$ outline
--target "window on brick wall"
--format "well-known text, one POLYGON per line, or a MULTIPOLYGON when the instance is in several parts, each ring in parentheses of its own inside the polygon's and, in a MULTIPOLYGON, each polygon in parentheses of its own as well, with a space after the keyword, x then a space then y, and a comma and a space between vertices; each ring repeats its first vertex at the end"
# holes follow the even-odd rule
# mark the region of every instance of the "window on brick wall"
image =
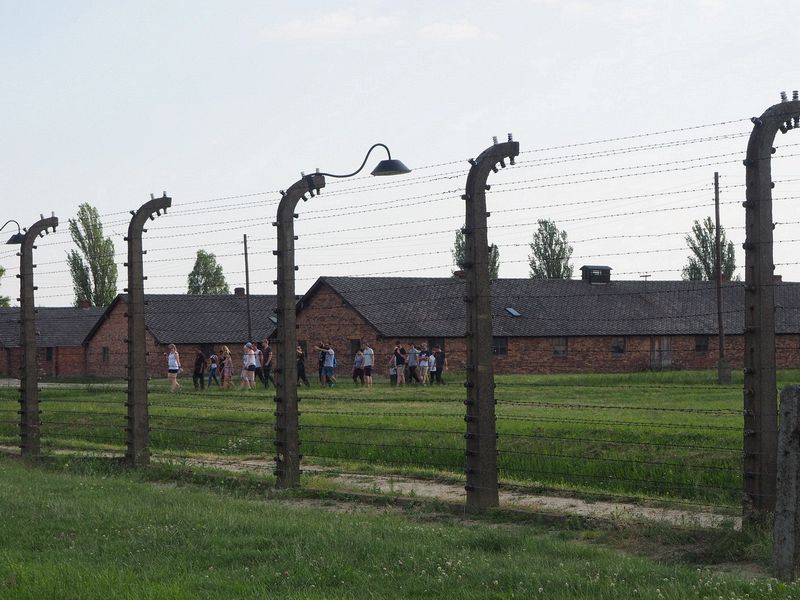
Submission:
POLYGON ((350 339, 350 355, 351 357, 355 355, 357 351, 361 348, 361 339, 350 339))
POLYGON ((508 351, 508 337, 493 337, 493 354, 498 355, 507 355, 508 351))
POLYGON ((552 339, 553 356, 566 356, 568 349, 568 338, 564 337, 557 337, 552 339))
POLYGON ((622 355, 625 351, 625 346, 626 346, 624 337, 612 337, 610 348, 613 355, 622 355))
POLYGON ((695 337, 695 351, 700 352, 707 352, 709 349, 709 335, 699 335, 695 337))
POLYGON ((109 347, 102 347, 102 363, 107 364, 109 363, 110 359, 110 351, 109 347))
POLYGON ((53 347, 46 347, 45 360, 50 363, 53 359, 53 347))

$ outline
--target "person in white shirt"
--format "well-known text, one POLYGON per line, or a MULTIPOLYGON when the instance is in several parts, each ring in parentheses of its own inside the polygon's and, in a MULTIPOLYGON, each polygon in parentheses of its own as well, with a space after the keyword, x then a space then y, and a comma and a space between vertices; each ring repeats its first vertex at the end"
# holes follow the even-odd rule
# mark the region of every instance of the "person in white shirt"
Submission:
POLYGON ((373 380, 372 377, 372 371, 374 363, 374 351, 367 342, 364 342, 362 352, 364 359, 364 375, 367 387, 372 387, 373 380))

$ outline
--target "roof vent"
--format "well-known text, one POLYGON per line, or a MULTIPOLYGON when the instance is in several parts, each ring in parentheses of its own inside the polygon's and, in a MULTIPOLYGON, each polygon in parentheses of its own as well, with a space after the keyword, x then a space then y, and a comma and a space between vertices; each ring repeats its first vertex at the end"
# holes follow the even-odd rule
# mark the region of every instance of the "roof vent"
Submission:
POLYGON ((234 295, 238 297, 244 297, 245 295, 245 288, 243 287, 238 287, 234 288, 234 295))
POLYGON ((602 284, 610 282, 610 275, 611 267, 607 266, 589 265, 585 265, 580 268, 582 275, 582 281, 592 284, 602 284))
POLYGON ((517 310, 512 307, 506 307, 505 309, 507 313, 513 317, 519 317, 522 315, 517 310))
POLYGON ((278 321, 276 317, 274 316, 270 316, 269 319, 273 324, 277 325, 278 321))

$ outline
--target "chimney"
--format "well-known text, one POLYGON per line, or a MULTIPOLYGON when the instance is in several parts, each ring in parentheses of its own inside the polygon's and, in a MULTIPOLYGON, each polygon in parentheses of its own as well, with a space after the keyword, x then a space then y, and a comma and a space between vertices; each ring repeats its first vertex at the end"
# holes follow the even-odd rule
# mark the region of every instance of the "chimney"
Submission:
POLYGON ((592 284, 603 284, 611 282, 610 277, 611 267, 602 265, 585 265, 580 268, 582 275, 582 281, 592 284))
POLYGON ((234 296, 240 297, 244 297, 245 295, 245 288, 243 287, 238 287, 234 288, 234 296))
POLYGON ((773 277, 773 283, 778 283, 782 282, 782 275, 774 274, 773 277))
POLYGON ((91 301, 87 299, 84 299, 79 301, 79 308, 84 309, 88 309, 92 307, 91 301))

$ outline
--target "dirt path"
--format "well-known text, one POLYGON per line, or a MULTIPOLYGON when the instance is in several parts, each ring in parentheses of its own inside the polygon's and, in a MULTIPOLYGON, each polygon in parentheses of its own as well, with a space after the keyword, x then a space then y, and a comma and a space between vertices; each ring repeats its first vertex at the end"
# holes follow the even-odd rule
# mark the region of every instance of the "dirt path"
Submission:
MULTIPOLYGON (((573 515, 615 521, 651 521, 683 526, 713 528, 730 525, 737 529, 741 527, 741 518, 707 511, 697 511, 645 506, 631 503, 602 501, 591 502, 575 498, 507 491, 500 491, 500 508, 515 509, 560 516, 573 515)), ((340 491, 352 491, 396 495, 464 504, 466 500, 466 493, 462 484, 449 483, 398 476, 386 476, 367 474, 338 474, 330 478, 340 491)), ((234 463, 211 460, 199 460, 194 464, 210 466, 236 471, 250 470, 271 472, 275 465, 272 461, 247 460, 234 463)), ((306 473, 326 474, 326 468, 304 464, 302 469, 306 473)))

